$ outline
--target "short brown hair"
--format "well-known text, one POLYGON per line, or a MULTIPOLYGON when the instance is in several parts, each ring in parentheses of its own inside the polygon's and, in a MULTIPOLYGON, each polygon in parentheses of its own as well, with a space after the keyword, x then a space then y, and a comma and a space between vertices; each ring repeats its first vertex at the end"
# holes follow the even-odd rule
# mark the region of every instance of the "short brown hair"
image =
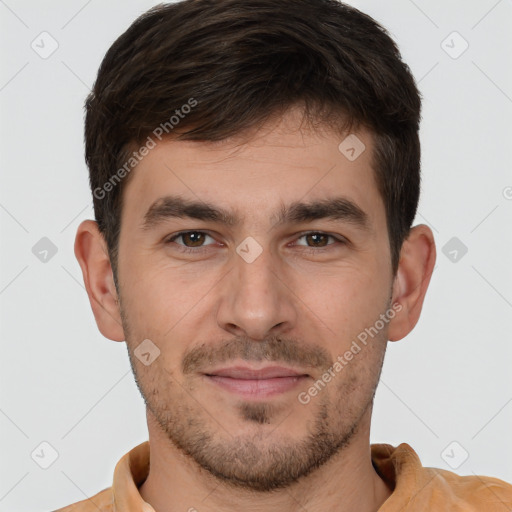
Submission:
POLYGON ((245 133, 296 105, 304 106, 304 118, 310 123, 322 123, 342 133, 355 126, 365 126, 374 138, 373 166, 378 188, 385 204, 393 272, 397 269, 401 246, 408 234, 416 213, 420 186, 420 155, 419 128, 421 99, 409 67, 402 61, 398 48, 385 30, 370 17, 354 8, 333 0, 185 0, 175 3, 158 5, 142 15, 113 43, 102 61, 95 84, 86 101, 85 134, 85 157, 89 169, 96 221, 106 241, 115 279, 117 266, 123 184, 130 169, 125 166, 132 151, 160 127, 165 136, 183 140, 216 141, 245 133), (181 114, 175 131, 170 116, 181 114), (196 108, 183 108, 194 103, 196 108))

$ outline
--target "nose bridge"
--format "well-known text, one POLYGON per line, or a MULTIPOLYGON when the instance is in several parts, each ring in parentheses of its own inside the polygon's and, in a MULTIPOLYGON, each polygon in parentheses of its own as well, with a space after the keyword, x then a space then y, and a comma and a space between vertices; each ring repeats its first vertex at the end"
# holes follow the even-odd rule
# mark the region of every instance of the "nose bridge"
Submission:
POLYGON ((221 305, 218 312, 218 322, 226 330, 242 330, 247 335, 255 339, 262 339, 280 324, 289 325, 295 321, 295 312, 288 289, 283 283, 283 277, 279 275, 281 266, 278 258, 271 250, 268 245, 264 246, 249 236, 236 248, 236 254, 233 259, 234 270, 228 274, 229 283, 223 296, 221 305))
POLYGON ((253 309, 260 308, 270 309, 272 305, 271 302, 276 300, 276 283, 277 277, 276 266, 277 262, 268 245, 264 247, 250 237, 237 247, 237 256, 235 259, 235 264, 236 268, 234 274, 237 280, 237 299, 240 301, 246 301, 245 307, 251 306, 251 301, 253 309), (265 302, 261 302, 264 298, 265 302))

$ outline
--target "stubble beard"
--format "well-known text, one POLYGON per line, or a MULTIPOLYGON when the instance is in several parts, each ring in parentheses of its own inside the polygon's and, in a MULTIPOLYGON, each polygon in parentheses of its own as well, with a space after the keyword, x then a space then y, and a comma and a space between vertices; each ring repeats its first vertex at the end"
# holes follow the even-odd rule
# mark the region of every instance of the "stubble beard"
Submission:
POLYGON ((384 359, 385 349, 376 355, 381 359, 373 361, 371 368, 357 365, 342 370, 349 373, 338 377, 339 383, 329 383, 330 388, 322 390, 309 405, 314 407, 314 417, 306 423, 311 426, 301 440, 291 441, 283 425, 287 416, 278 421, 277 416, 282 416, 283 407, 271 402, 259 402, 239 401, 236 406, 239 420, 254 427, 252 435, 232 435, 222 423, 223 418, 214 418, 185 387, 177 381, 165 367, 161 367, 153 362, 150 368, 143 367, 134 360, 129 327, 126 316, 122 314, 129 357, 136 383, 146 405, 171 443, 203 469, 227 486, 260 492, 267 492, 288 487, 326 463, 349 446, 359 431, 364 417, 369 418, 384 359))
MULTIPOLYGON (((266 492, 291 486, 347 448, 357 433, 364 415, 372 407, 375 390, 358 411, 350 404, 332 403, 329 393, 323 389, 324 395, 315 397, 315 415, 311 422, 312 426, 302 440, 290 441, 285 430, 276 419, 276 406, 269 402, 257 403, 244 401, 237 404, 236 409, 240 420, 255 427, 252 435, 232 435, 222 423, 222 418, 216 420, 185 392, 176 390, 181 386, 172 380, 162 382, 162 386, 143 383, 134 371, 138 387, 148 408, 171 443, 189 457, 199 466, 227 486, 261 492, 266 492), (181 396, 170 396, 173 389, 181 396)), ((353 393, 357 382, 353 381, 334 391, 336 396, 347 397, 346 393, 353 393)))

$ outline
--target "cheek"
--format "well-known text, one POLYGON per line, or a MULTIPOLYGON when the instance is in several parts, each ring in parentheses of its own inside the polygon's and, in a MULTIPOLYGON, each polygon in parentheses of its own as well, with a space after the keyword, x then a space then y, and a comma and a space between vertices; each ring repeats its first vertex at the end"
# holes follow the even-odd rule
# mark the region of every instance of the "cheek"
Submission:
POLYGON ((191 309, 195 296, 190 286, 186 286, 176 278, 176 271, 160 269, 150 264, 149 268, 141 268, 141 266, 133 265, 130 274, 123 282, 123 297, 128 306, 131 324, 141 332, 146 331, 163 336, 191 309))
POLYGON ((142 393, 153 412, 157 412, 157 416, 161 416, 161 413, 169 409, 169 396, 177 397, 181 398, 172 402, 177 405, 182 403, 181 395, 182 389, 175 377, 175 373, 168 369, 162 353, 150 366, 146 366, 139 364, 136 369, 137 381, 142 393))
POLYGON ((362 272, 357 269, 352 268, 327 277, 301 278, 300 292, 297 294, 313 313, 317 321, 321 320, 327 332, 335 335, 336 340, 349 343, 351 338, 357 335, 360 331, 374 323, 385 310, 389 297, 388 283, 379 281, 379 277, 371 272, 362 272))

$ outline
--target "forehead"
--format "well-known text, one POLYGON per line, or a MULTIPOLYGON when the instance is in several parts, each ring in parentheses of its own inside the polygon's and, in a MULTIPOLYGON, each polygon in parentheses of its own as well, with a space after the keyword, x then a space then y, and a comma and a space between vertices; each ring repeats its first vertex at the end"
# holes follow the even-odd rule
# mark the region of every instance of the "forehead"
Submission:
POLYGON ((230 223, 273 222, 283 217, 283 208, 292 203, 314 201, 342 196, 367 213, 370 222, 375 222, 374 216, 384 215, 384 206, 376 185, 372 162, 373 141, 370 133, 364 130, 340 136, 330 131, 319 132, 299 129, 293 124, 293 118, 286 118, 264 127, 251 138, 222 140, 215 142, 166 140, 158 141, 133 171, 123 193, 123 223, 142 225, 147 218, 147 212, 166 196, 179 196, 188 200, 221 206, 224 212, 232 212, 230 223))

